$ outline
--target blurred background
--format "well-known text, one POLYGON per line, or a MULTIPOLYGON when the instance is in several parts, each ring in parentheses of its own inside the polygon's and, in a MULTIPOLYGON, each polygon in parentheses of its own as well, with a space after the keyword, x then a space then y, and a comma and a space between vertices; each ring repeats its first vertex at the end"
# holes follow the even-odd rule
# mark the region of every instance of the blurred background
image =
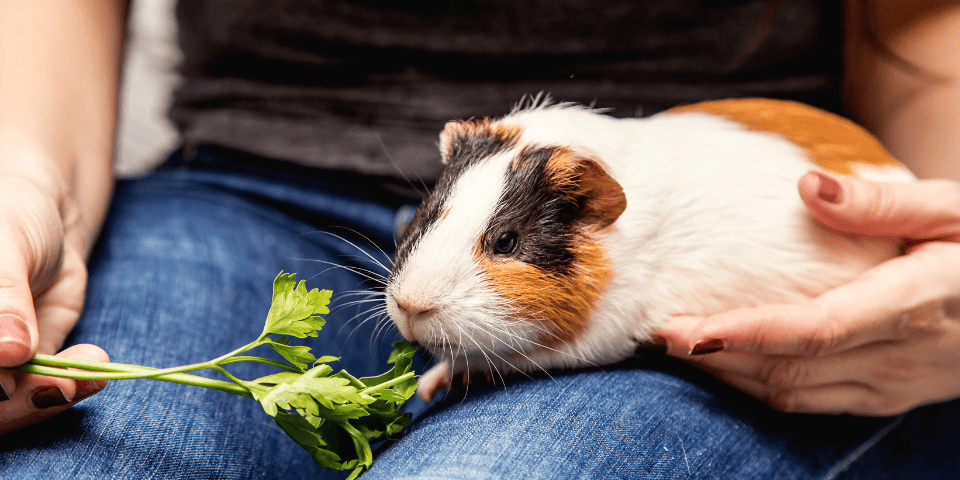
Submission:
POLYGON ((177 42, 174 9, 176 0, 131 1, 120 105, 115 170, 118 176, 125 177, 136 176, 163 161, 165 157, 177 144, 177 132, 167 117, 170 95, 178 80, 176 69, 180 54, 177 42))

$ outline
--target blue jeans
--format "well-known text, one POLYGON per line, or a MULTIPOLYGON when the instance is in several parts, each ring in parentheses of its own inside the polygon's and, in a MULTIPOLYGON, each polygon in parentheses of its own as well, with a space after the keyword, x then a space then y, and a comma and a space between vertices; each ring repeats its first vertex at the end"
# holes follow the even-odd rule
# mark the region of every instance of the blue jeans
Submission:
MULTIPOLYGON (((142 179, 121 181, 91 265, 86 309, 68 343, 90 342, 104 347, 114 361, 161 367, 193 363, 223 354, 258 337, 269 305, 271 281, 279 271, 295 272, 311 286, 332 289, 335 295, 327 325, 312 345, 318 354, 342 356, 341 367, 360 376, 383 372, 396 330, 369 315, 375 304, 355 303, 349 293, 370 290, 374 283, 338 265, 377 270, 366 254, 386 263, 396 226, 405 211, 396 197, 377 194, 336 174, 303 170, 204 147, 188 156, 174 155, 170 164, 188 164, 187 168, 165 168, 142 179)), ((382 449, 367 478, 586 478, 590 479, 641 478, 803 479, 812 478, 953 478, 960 469, 960 403, 954 402, 921 409, 894 419, 779 414, 700 373, 668 359, 640 359, 607 368, 507 379, 508 385, 471 385, 467 391, 454 390, 430 406, 414 399, 405 406, 417 419, 401 441, 382 449)), ((148 380, 112 381, 107 389, 54 419, 0 437, 0 479, 200 478, 340 478, 344 475, 320 468, 276 426, 256 402, 220 392, 148 380)), ((268 366, 234 364, 230 371, 244 379, 272 373, 268 366)), ((414 368, 424 372, 426 361, 418 357, 414 368)))

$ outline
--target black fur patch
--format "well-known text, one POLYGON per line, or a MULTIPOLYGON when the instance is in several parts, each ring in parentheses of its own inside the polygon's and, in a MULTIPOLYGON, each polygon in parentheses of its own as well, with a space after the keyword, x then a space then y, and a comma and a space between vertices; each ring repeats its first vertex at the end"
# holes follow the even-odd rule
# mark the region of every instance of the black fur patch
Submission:
POLYGON ((450 156, 449 162, 437 182, 435 188, 420 206, 398 243, 390 276, 390 281, 406 262, 411 252, 419 242, 424 233, 443 216, 445 206, 455 183, 467 169, 492 156, 515 146, 517 140, 516 135, 508 135, 507 131, 490 128, 489 120, 481 123, 464 122, 465 127, 447 139, 450 156))
MULTIPOLYGON (((515 259, 538 267, 551 274, 571 275, 575 258, 573 252, 574 242, 578 237, 578 230, 574 224, 582 206, 582 199, 573 197, 552 182, 546 164, 560 149, 527 147, 522 150, 507 173, 506 188, 497 210, 482 239, 482 251, 493 261, 515 259), (494 252, 494 244, 504 232, 514 232, 518 235, 517 246, 510 254, 500 255, 494 252)), ((435 189, 419 208, 405 234, 399 241, 390 278, 401 269, 425 232, 443 217, 454 184, 467 169, 496 154, 515 146, 516 138, 503 135, 494 130, 486 129, 486 135, 477 135, 477 130, 450 139, 451 158, 435 189)))
POLYGON ((571 273, 574 261, 573 247, 579 231, 575 224, 580 208, 580 200, 561 190, 551 178, 551 174, 546 167, 549 160, 558 153, 558 148, 539 148, 527 147, 520 153, 506 179, 506 188, 497 211, 482 239, 484 252, 494 263, 499 259, 515 259, 538 267, 551 274, 566 275, 571 273), (507 255, 497 255, 493 246, 504 232, 515 232, 518 236, 517 245, 513 252, 507 255))

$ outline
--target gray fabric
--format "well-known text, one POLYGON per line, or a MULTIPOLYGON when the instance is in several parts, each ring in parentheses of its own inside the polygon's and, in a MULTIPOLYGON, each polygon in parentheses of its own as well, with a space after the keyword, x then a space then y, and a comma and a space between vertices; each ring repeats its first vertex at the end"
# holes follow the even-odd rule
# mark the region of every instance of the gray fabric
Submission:
POLYGON ((171 114, 188 146, 214 144, 307 165, 372 174, 430 180, 438 171, 437 135, 448 119, 504 115, 524 95, 546 92, 558 99, 606 107, 616 116, 648 115, 679 103, 734 96, 766 96, 796 99, 838 111, 842 29, 840 2, 833 0, 656 0, 629 2, 604 2, 596 0, 447 0, 399 2, 382 0, 192 0, 180 2, 177 11, 185 59, 181 67, 184 82, 176 92, 171 114))

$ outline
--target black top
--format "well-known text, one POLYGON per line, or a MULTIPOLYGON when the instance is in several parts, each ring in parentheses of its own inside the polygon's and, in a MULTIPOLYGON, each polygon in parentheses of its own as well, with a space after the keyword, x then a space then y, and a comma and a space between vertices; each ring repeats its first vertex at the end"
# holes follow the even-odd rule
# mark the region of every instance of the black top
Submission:
POLYGON ((379 175, 431 179, 439 172, 438 133, 449 119, 504 115, 525 95, 547 92, 557 101, 572 101, 607 108, 616 116, 648 115, 680 103, 724 97, 759 96, 796 99, 838 112, 842 57, 842 2, 829 0, 647 0, 630 2, 583 0, 187 0, 178 4, 183 82, 175 93, 171 114, 187 145, 214 144, 307 165, 379 175))

